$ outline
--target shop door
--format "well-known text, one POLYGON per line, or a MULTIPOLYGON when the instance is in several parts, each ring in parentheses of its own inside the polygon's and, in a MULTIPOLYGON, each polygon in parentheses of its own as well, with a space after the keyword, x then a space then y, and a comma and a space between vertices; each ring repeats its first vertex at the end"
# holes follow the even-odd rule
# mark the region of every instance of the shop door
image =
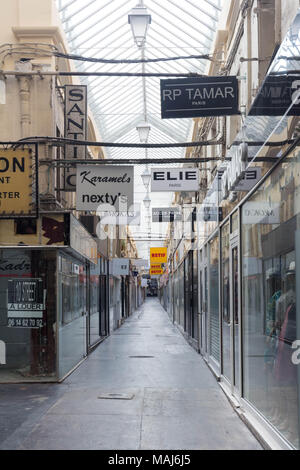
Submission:
POLYGON ((201 328, 200 341, 200 351, 203 356, 207 358, 207 348, 208 344, 207 339, 207 318, 208 312, 207 314, 208 300, 208 277, 207 266, 202 266, 200 269, 200 319, 201 317, 200 324, 201 328))
POLYGON ((230 361, 231 365, 230 378, 230 384, 232 393, 238 397, 240 394, 240 324, 239 297, 239 253, 237 237, 235 237, 230 239, 230 269, 229 273, 230 279, 230 321, 229 325, 230 331, 230 361))
POLYGON ((107 308, 107 290, 106 285, 107 287, 106 275, 100 275, 100 336, 106 336, 107 334, 107 314, 106 316, 107 308))
POLYGON ((126 315, 125 314, 126 309, 125 308, 125 279, 122 275, 121 280, 121 314, 123 319, 126 315))
POLYGON ((193 268, 193 263, 192 252, 190 252, 188 256, 185 260, 184 267, 184 271, 185 303, 185 330, 191 338, 192 337, 193 321, 192 322, 193 310, 193 284, 192 280, 193 268))

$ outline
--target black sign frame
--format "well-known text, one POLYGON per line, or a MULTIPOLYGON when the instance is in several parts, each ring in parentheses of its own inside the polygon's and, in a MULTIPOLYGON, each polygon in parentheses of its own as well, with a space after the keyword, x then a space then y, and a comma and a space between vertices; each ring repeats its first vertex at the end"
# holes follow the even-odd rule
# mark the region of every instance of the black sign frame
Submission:
POLYGON ((268 75, 265 79, 252 105, 248 115, 251 116, 283 116, 292 104, 293 100, 296 101, 287 114, 287 116, 300 116, 300 100, 296 98, 299 91, 299 75, 286 75, 282 76, 276 75, 268 75))
POLYGON ((195 77, 160 81, 161 93, 161 119, 187 118, 232 115, 239 115, 239 93, 238 80, 236 76, 218 76, 214 77, 195 77))

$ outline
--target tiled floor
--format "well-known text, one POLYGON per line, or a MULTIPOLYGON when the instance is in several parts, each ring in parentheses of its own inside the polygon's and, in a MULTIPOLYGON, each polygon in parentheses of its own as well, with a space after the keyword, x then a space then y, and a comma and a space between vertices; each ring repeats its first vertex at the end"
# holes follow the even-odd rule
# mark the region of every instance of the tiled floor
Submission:
POLYGON ((262 447, 234 411, 208 368, 199 354, 187 344, 184 338, 172 324, 157 299, 148 299, 142 307, 108 338, 61 384, 0 385, 0 449, 174 449, 217 449, 256 450, 262 447), (121 397, 101 398, 101 394, 125 394, 121 397))

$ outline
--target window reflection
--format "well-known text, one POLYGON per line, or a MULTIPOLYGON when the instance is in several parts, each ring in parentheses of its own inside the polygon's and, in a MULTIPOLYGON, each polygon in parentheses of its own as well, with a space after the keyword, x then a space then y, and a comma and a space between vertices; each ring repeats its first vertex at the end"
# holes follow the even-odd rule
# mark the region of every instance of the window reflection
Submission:
POLYGON ((265 415, 272 425, 289 441, 296 447, 299 447, 298 411, 299 413, 297 367, 292 361, 292 344, 297 338, 297 324, 300 320, 299 309, 296 302, 296 252, 300 247, 296 242, 299 231, 299 217, 300 207, 297 197, 297 190, 300 186, 300 154, 295 153, 279 166, 275 170, 260 189, 242 208, 243 228, 243 274, 244 354, 245 363, 244 384, 246 398, 265 415), (266 217, 265 210, 268 204, 271 209, 266 217))

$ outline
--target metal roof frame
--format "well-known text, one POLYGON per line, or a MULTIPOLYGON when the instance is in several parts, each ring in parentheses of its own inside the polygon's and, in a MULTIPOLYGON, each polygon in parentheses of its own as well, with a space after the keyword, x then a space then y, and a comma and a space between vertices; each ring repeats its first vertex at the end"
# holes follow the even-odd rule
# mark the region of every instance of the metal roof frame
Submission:
MULTIPOLYGON (((72 54, 105 59, 156 59, 192 55, 209 54, 213 43, 223 0, 163 0, 144 0, 152 19, 144 49, 137 49, 127 19, 128 12, 141 0, 57 0, 59 12, 72 54)), ((136 127, 142 120, 147 120, 151 127, 148 143, 179 143, 189 141, 193 119, 161 119, 159 77, 84 76, 81 80, 88 88, 88 102, 103 142, 126 142, 139 143, 136 127)), ((191 58, 151 63, 125 63, 121 64, 74 61, 76 69, 81 72, 95 72, 112 73, 116 72, 135 73, 145 72, 154 73, 178 74, 195 73, 204 74, 208 64, 207 60, 191 58)), ((131 159, 140 159, 145 161, 166 158, 183 159, 186 151, 185 147, 171 148, 132 148, 106 147, 107 158, 121 160, 125 163, 131 159)), ((144 192, 141 177, 145 164, 141 162, 136 168, 135 185, 138 189, 136 193, 136 202, 142 202, 144 192)), ((151 196, 154 204, 170 205, 174 195, 157 193, 151 196)), ((143 224, 136 233, 143 233, 147 225, 143 224)), ((167 163, 173 167, 183 163, 167 163)))

